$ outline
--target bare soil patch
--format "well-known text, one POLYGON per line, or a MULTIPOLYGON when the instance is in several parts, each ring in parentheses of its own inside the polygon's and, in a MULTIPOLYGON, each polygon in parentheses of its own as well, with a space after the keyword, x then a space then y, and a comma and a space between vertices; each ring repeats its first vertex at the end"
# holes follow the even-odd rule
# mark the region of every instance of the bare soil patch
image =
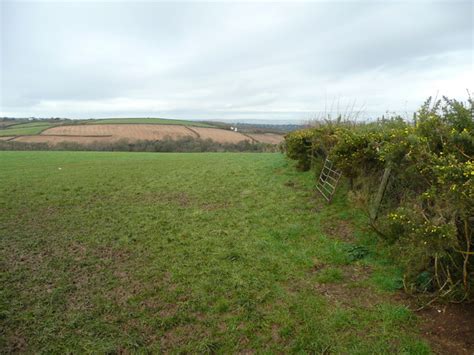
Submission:
POLYGON ((240 133, 216 128, 211 128, 193 127, 192 130, 198 134, 199 134, 200 138, 205 139, 210 139, 217 142, 222 143, 237 143, 245 140, 250 141, 250 138, 240 133))
POLYGON ((197 138, 200 138, 200 134, 194 130, 194 129, 188 126, 183 126, 187 128, 185 129, 188 129, 192 134, 193 135, 197 138))
POLYGON ((378 294, 371 292, 365 287, 348 287, 348 283, 327 283, 325 284, 316 284, 314 288, 316 293, 322 295, 331 303, 345 308, 362 307, 366 309, 370 309, 381 302, 381 298, 378 294))
MULTIPOLYGON (((172 353, 176 346, 180 344, 185 344, 192 340, 202 339, 206 339, 210 337, 210 333, 205 327, 198 323, 194 323, 188 324, 181 325, 174 327, 166 332, 160 339, 160 344, 161 350, 167 353, 172 353)), ((207 352, 205 348, 201 352, 205 353, 206 352, 213 353, 212 348, 212 344, 209 344, 211 348, 207 352)))
POLYGON ((102 125, 82 125, 60 126, 50 128, 45 130, 39 135, 12 137, 16 141, 34 143, 47 143, 52 145, 64 142, 73 142, 81 144, 90 144, 96 142, 104 142, 108 143, 120 140, 125 139, 131 142, 141 140, 149 140, 151 141, 162 140, 166 138, 177 139, 188 137, 208 139, 221 143, 237 143, 243 141, 250 141, 250 138, 240 133, 216 128, 210 128, 196 127, 190 128, 185 126, 173 125, 135 124, 106 124, 102 125))
POLYGON ((352 225, 349 221, 343 220, 337 220, 337 222, 330 221, 325 223, 322 227, 323 233, 333 238, 335 238, 345 242, 354 242, 354 229, 352 225))
POLYGON ((88 125, 62 126, 54 127, 43 131, 41 135, 81 136, 110 136, 115 140, 123 139, 136 140, 158 140, 166 138, 164 137, 179 138, 190 136, 194 136, 186 127, 175 125, 133 124, 108 124, 104 125, 88 125))
POLYGON ((474 303, 465 304, 454 304, 436 305, 418 312, 417 314, 421 320, 421 324, 422 333, 432 346, 434 351, 439 354, 463 354, 474 354, 474 303))
MULTIPOLYGON (((315 284, 314 288, 317 293, 325 296, 328 301, 343 306, 352 307, 355 305, 361 306, 369 308, 380 302, 381 296, 373 292, 365 286, 358 285, 358 282, 363 281, 370 277, 372 271, 370 267, 365 265, 346 265, 341 267, 343 270, 344 278, 342 282, 332 283, 319 283, 315 284)), ((325 265, 320 264, 316 264, 312 269, 312 272, 321 272, 325 267, 325 265)))
POLYGON ((259 142, 264 143, 273 144, 277 144, 281 143, 284 139, 285 138, 281 135, 270 133, 264 133, 260 134, 246 134, 250 137, 259 142))

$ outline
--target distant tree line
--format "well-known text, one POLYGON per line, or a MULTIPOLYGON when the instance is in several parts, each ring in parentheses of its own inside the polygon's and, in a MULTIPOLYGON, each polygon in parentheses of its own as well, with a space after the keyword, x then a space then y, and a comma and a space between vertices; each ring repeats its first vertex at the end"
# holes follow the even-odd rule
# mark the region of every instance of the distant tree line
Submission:
POLYGON ((298 130, 306 127, 300 124, 268 124, 240 123, 236 123, 233 127, 237 127, 240 132, 251 133, 266 133, 283 134, 298 130))
POLYGON ((46 143, 33 143, 13 141, 0 141, 0 150, 19 151, 30 151, 34 150, 49 151, 111 151, 134 152, 275 152, 279 151, 279 147, 271 144, 243 141, 236 143, 221 143, 208 139, 203 139, 191 137, 184 137, 177 139, 167 138, 155 141, 145 140, 131 142, 125 139, 114 142, 102 142, 98 141, 88 144, 82 144, 74 142, 63 142, 53 145, 46 143))

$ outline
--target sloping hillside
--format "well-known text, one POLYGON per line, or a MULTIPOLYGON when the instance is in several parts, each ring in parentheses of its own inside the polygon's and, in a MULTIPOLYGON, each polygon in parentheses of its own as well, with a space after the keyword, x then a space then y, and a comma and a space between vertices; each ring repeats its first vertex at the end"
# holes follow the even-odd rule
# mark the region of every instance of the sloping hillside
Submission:
MULTIPOLYGON (((162 140, 166 138, 176 139, 180 139, 184 137, 190 137, 202 139, 210 139, 219 143, 237 143, 243 141, 257 142, 261 143, 276 144, 282 141, 283 137, 275 134, 254 134, 252 135, 219 128, 207 127, 190 126, 178 123, 174 124, 127 123, 99 124, 95 122, 91 124, 58 125, 51 127, 47 125, 40 126, 41 131, 32 133, 40 133, 30 135, 24 134, 15 134, 16 130, 11 130, 10 134, 5 134, 11 129, 4 129, 4 136, 13 137, 9 140, 32 143, 47 143, 52 145, 63 142, 73 142, 81 144, 90 144, 96 142, 116 142, 120 140, 127 140, 131 142, 142 140, 147 140, 151 141, 162 140)), ((112 120, 104 120, 101 122, 109 122, 112 120)))

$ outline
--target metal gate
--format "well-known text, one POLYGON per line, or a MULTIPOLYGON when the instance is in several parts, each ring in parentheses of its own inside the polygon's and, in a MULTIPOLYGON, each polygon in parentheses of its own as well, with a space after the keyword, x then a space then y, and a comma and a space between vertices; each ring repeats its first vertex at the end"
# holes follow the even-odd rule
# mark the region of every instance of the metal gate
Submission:
POLYGON ((335 192, 337 185, 342 174, 341 172, 333 168, 333 162, 326 158, 322 169, 320 175, 319 179, 316 184, 316 187, 323 197, 330 203, 335 192))

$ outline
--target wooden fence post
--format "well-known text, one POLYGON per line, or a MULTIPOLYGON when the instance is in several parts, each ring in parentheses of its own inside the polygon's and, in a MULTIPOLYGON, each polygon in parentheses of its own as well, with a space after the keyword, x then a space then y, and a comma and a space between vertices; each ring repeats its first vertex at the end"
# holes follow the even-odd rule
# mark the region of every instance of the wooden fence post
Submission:
POLYGON ((374 222, 377 218, 377 217, 381 202, 386 189, 391 172, 392 168, 391 164, 388 164, 384 171, 384 173, 380 184, 378 190, 374 203, 373 207, 370 212, 371 218, 374 222))

